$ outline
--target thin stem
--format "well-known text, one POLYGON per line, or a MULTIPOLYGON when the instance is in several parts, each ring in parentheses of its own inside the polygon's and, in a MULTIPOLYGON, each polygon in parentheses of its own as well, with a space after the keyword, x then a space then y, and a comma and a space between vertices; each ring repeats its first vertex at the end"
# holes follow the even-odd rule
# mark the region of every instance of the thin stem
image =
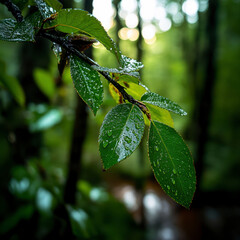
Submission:
MULTIPOLYGON (((100 66, 94 61, 83 53, 76 49, 75 46, 66 39, 63 37, 57 36, 53 34, 42 31, 39 31, 38 36, 40 36, 47 39, 60 45, 64 48, 70 53, 75 55, 83 60, 90 65, 99 68, 100 66)), ((151 117, 147 108, 143 103, 135 99, 125 91, 125 88, 113 79, 111 77, 108 72, 104 71, 98 69, 97 71, 108 81, 122 94, 123 98, 129 102, 138 106, 144 114, 146 114, 149 119, 151 121, 151 117)))
POLYGON ((13 4, 11 0, 0 0, 1 3, 5 5, 15 18, 18 22, 22 22, 23 21, 23 17, 21 12, 17 5, 14 4, 14 2, 13 4))

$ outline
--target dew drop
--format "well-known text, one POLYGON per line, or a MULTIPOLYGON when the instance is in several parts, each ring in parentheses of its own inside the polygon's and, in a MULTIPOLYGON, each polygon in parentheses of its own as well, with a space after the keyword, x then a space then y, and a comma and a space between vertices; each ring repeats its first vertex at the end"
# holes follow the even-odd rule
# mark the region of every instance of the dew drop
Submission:
POLYGON ((170 190, 170 186, 168 185, 167 184, 167 189, 170 190))
POLYGON ((112 130, 108 130, 107 134, 108 134, 109 137, 112 136, 112 130))
POLYGON ((139 124, 137 124, 135 125, 136 129, 140 129, 140 128, 139 124))
POLYGON ((137 117, 140 121, 141 120, 141 116, 139 115, 137 115, 137 117))
POLYGON ((105 149, 108 145, 108 141, 106 140, 107 141, 103 141, 103 146, 105 149))
POLYGON ((172 183, 175 185, 176 182, 175 181, 172 177, 171 179, 172 183))
POLYGON ((127 136, 124 138, 127 143, 131 143, 132 141, 130 137, 127 136))
POLYGON ((177 173, 176 169, 173 169, 173 173, 176 174, 177 174, 177 173))
POLYGON ((159 151, 159 150, 158 146, 155 146, 155 150, 158 151, 159 151))

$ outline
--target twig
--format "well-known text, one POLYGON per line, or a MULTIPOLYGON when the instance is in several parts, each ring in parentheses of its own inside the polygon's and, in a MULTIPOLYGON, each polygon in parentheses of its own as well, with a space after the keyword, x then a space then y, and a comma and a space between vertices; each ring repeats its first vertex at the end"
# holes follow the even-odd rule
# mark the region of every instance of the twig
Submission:
POLYGON ((23 21, 23 17, 21 12, 17 5, 14 4, 14 2, 13 4, 11 0, 0 0, 1 3, 5 5, 15 18, 18 22, 22 22, 23 21))
MULTIPOLYGON (((45 32, 41 30, 40 30, 38 34, 38 36, 40 36, 47 39, 60 45, 64 48, 70 53, 75 55, 83 60, 87 63, 92 66, 100 67, 97 63, 83 53, 77 50, 73 44, 63 37, 57 36, 53 34, 45 32)), ((123 98, 129 102, 138 106, 144 114, 146 114, 149 120, 151 120, 151 117, 147 108, 146 105, 139 101, 135 99, 125 91, 125 88, 113 79, 111 77, 108 72, 100 70, 97 70, 101 75, 115 87, 116 87, 121 94, 122 94, 123 98)))

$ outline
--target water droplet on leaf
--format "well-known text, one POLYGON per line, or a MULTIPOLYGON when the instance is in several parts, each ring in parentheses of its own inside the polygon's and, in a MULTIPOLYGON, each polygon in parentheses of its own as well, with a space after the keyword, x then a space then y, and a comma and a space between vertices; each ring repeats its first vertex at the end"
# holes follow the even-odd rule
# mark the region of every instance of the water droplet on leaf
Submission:
POLYGON ((155 146, 155 150, 158 151, 159 151, 159 150, 158 146, 155 146))
POLYGON ((175 184, 176 183, 174 179, 172 177, 171 179, 172 183, 175 184))
POLYGON ((107 141, 103 141, 103 146, 105 149, 108 145, 108 141, 106 140, 107 141))
POLYGON ((136 129, 140 129, 140 128, 139 124, 137 124, 135 125, 136 129))
POLYGON ((109 137, 112 136, 112 130, 108 130, 107 134, 108 134, 109 137))
POLYGON ((131 143, 132 141, 130 137, 127 136, 124 138, 127 143, 131 143))
POLYGON ((176 174, 177 174, 177 173, 176 169, 173 169, 173 173, 176 174))

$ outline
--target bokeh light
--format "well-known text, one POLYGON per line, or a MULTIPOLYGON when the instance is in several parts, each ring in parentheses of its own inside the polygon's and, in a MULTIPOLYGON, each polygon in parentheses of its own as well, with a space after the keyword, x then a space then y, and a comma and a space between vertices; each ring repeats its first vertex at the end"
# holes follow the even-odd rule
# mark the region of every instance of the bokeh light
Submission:
POLYGON ((150 24, 146 25, 145 25, 142 30, 142 34, 145 40, 146 39, 148 40, 151 39, 155 36, 156 31, 156 27, 154 25, 150 24))
POLYGON ((171 20, 168 18, 163 18, 165 19, 161 19, 159 22, 159 27, 161 31, 165 32, 169 30, 171 28, 172 24, 171 20))
POLYGON ((138 17, 135 13, 131 13, 127 15, 125 21, 127 27, 129 28, 133 28, 137 27, 139 20, 138 21, 138 17))
POLYGON ((198 11, 199 5, 197 0, 187 0, 183 3, 182 8, 183 12, 190 16, 192 16, 196 15, 198 11))

